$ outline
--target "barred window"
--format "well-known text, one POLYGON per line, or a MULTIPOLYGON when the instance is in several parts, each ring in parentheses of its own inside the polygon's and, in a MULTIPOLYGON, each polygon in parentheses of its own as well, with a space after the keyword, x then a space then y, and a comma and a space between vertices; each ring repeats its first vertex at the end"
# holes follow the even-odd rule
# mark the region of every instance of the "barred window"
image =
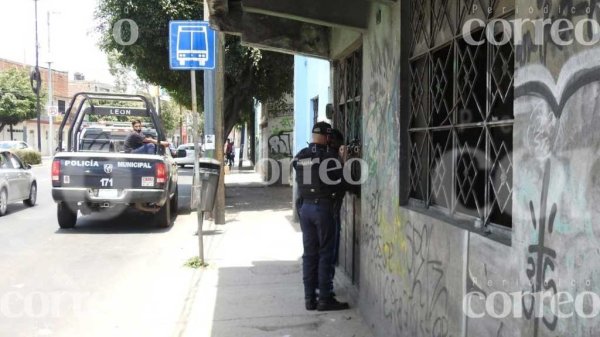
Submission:
POLYGON ((410 78, 409 164, 410 198, 427 207, 433 206, 445 209, 451 215, 463 214, 481 219, 483 224, 494 224, 512 228, 512 148, 514 85, 514 47, 510 32, 505 32, 501 24, 487 26, 489 21, 496 18, 511 19, 514 15, 514 0, 489 0, 485 1, 467 0, 407 0, 411 5, 409 74, 410 78), (469 39, 462 34, 464 25, 473 18, 486 23, 486 27, 474 24, 469 39), (504 43, 494 43, 486 38, 486 28, 497 41, 509 40, 504 43), (489 9, 483 6, 482 2, 489 2, 489 9), (472 41, 483 41, 479 46, 472 41))

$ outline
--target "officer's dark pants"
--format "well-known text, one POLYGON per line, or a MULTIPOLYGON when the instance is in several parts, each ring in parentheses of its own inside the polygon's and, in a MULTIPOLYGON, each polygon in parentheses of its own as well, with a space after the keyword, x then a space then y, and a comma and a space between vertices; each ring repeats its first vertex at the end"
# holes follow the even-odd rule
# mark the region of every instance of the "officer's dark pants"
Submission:
POLYGON ((332 263, 334 267, 332 269, 332 281, 335 276, 335 266, 338 260, 339 254, 340 239, 341 231, 341 210, 342 200, 336 199, 334 204, 333 213, 334 222, 335 228, 335 239, 333 252, 332 257, 332 263))
POLYGON ((303 259, 303 279, 305 291, 305 298, 314 298, 316 289, 319 288, 319 298, 328 298, 331 296, 333 269, 334 269, 333 260, 335 241, 335 226, 333 216, 332 200, 323 199, 316 203, 305 200, 299 211, 301 228, 302 229, 304 250, 303 259))

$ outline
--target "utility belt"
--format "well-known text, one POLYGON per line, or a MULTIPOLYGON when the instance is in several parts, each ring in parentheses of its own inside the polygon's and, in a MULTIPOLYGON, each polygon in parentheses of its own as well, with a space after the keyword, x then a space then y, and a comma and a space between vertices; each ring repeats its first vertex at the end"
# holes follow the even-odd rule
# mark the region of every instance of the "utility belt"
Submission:
POLYGON ((302 197, 302 203, 307 204, 316 204, 329 203, 333 203, 335 200, 336 194, 334 193, 328 196, 318 197, 302 197))

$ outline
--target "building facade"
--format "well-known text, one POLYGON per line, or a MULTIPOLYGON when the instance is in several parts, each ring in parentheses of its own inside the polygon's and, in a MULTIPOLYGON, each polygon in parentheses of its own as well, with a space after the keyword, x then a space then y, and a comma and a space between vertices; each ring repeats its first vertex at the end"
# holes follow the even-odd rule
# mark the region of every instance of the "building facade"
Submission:
MULTIPOLYGON (((68 105, 70 99, 69 92, 68 72, 56 70, 52 69, 52 88, 53 98, 52 105, 57 108, 58 115, 52 118, 54 138, 54 146, 56 146, 57 133, 60 122, 60 115, 64 113, 68 105)), ((38 136, 37 119, 31 119, 18 124, 12 127, 12 135, 10 126, 5 127, 0 134, 0 140, 22 140, 28 143, 29 146, 35 149, 38 149, 38 136)), ((40 139, 42 155, 50 155, 52 152, 49 141, 50 133, 50 120, 47 107, 48 101, 44 100, 40 102, 40 139)), ((33 66, 20 63, 8 60, 0 59, 0 71, 13 68, 21 68, 29 71, 33 69, 33 66)), ((39 66, 42 83, 42 91, 48 93, 49 68, 39 66)))
POLYGON ((349 295, 378 336, 527 336, 596 336, 600 334, 600 281, 598 203, 600 199, 600 138, 595 131, 600 127, 600 5, 597 1, 457 0, 306 1, 301 5, 291 0, 276 1, 242 0, 241 9, 235 1, 211 0, 211 25, 225 32, 241 34, 243 42, 266 48, 327 59, 331 62, 333 91, 333 125, 343 130, 353 157, 363 159, 366 165, 352 169, 357 176, 367 176, 359 193, 345 196, 339 269, 354 289, 349 295), (236 24, 239 19, 262 23, 264 27, 236 24))
POLYGON ((294 127, 294 118, 292 96, 287 96, 279 101, 271 101, 263 103, 257 101, 255 118, 256 118, 255 124, 257 128, 256 137, 257 137, 256 150, 257 170, 262 176, 264 181, 276 184, 290 184, 289 174, 290 162, 293 155, 294 127))

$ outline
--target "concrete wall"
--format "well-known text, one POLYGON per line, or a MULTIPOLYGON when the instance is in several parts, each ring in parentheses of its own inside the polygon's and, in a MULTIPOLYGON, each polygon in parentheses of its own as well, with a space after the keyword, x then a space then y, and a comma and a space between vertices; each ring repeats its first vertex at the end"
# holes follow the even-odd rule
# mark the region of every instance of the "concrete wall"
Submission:
POLYGON ((278 102, 259 103, 256 107, 257 143, 257 170, 262 176, 264 181, 271 183, 285 184, 289 184, 289 163, 293 155, 294 126, 292 97, 290 96, 278 102), (273 168, 274 162, 282 162, 285 169, 285 173, 280 175, 282 168, 273 168))
MULTIPOLYGON (((378 336, 471 336, 475 337, 500 336, 600 336, 600 318, 586 319, 578 317, 556 319, 547 303, 543 306, 545 318, 494 318, 488 315, 481 318, 466 318, 462 310, 462 299, 467 292, 477 290, 488 296, 494 292, 533 291, 568 292, 574 297, 584 291, 600 292, 600 225, 597 220, 600 213, 600 133, 600 48, 575 46, 559 47, 548 42, 539 48, 528 44, 516 49, 515 90, 513 144, 513 226, 510 244, 500 243, 455 223, 441 215, 401 205, 399 189, 409 181, 400 181, 400 163, 409 159, 400 157, 400 117, 409 112, 401 111, 400 82, 400 4, 372 3, 369 15, 369 28, 363 37, 363 155, 368 164, 369 179, 363 186, 361 211, 359 308, 378 336)), ((553 1, 548 17, 578 19, 600 17, 600 3, 592 1, 591 15, 585 14, 589 1, 553 1), (577 8, 575 15, 566 15, 570 10, 561 10, 567 3, 577 8)), ((517 1, 518 17, 544 17, 539 0, 517 1)), ((504 309, 501 296, 491 299, 497 313, 504 309)), ((587 314, 593 309, 589 297, 583 304, 587 314)), ((337 50, 345 50, 340 41, 333 41, 337 50)), ((532 303, 526 302, 521 308, 528 310, 532 303)), ((476 302, 474 309, 483 310, 476 302)))

